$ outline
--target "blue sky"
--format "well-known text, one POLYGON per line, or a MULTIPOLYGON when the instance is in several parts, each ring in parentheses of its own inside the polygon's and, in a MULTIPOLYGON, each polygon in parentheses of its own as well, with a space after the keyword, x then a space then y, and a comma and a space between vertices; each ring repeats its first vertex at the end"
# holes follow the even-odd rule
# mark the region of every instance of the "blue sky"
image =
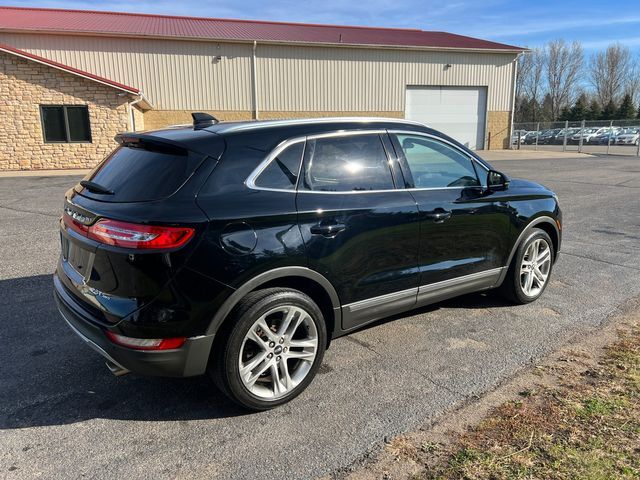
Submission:
POLYGON ((441 30, 523 46, 538 46, 551 39, 562 38, 581 41, 587 51, 601 48, 616 41, 627 45, 635 51, 640 51, 640 2, 636 0, 569 0, 565 1, 545 0, 526 1, 521 0, 375 0, 342 2, 335 0, 316 2, 301 0, 221 0, 214 2, 199 0, 113 0, 109 1, 55 0, 33 0, 28 2, 0 0, 0 3, 7 5, 123 11, 198 16, 355 25, 419 28, 426 30, 441 30))

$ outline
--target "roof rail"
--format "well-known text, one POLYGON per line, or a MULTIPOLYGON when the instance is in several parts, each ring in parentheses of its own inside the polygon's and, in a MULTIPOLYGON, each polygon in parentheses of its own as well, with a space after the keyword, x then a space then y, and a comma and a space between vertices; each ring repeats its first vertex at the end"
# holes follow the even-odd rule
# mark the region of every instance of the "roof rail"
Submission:
POLYGON ((193 125, 195 129, 203 128, 219 123, 218 119, 211 115, 203 112, 192 112, 191 115, 193 119, 193 125))

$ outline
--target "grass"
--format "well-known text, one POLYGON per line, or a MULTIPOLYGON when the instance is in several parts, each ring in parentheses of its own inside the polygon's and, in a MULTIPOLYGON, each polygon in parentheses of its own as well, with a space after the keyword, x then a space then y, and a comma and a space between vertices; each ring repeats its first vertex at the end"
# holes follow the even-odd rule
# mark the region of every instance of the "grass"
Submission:
POLYGON ((398 462, 413 462, 420 466, 418 473, 410 474, 412 479, 561 479, 640 479, 640 327, 623 335, 619 342, 607 348, 606 354, 595 367, 585 371, 571 370, 557 372, 559 382, 554 386, 521 392, 521 400, 505 403, 496 409, 476 427, 459 436, 449 445, 414 446, 402 438, 388 445, 398 462))

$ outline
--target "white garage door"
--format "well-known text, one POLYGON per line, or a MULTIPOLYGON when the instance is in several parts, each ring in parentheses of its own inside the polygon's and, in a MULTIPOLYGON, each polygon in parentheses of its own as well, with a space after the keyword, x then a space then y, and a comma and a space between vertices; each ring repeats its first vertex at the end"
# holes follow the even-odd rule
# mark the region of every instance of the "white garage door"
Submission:
POLYGON ((486 87, 476 87, 408 86, 406 93, 406 99, 405 118, 421 122, 454 138, 471 149, 484 149, 484 139, 486 108, 486 87))

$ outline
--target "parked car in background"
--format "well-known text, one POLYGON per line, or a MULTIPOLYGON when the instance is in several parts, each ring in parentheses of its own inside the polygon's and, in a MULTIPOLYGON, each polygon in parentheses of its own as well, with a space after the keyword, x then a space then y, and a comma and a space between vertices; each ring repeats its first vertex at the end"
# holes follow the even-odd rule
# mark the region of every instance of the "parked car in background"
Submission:
POLYGON ((584 130, 580 129, 576 132, 568 139, 568 143, 573 144, 579 144, 581 136, 583 144, 589 143, 592 137, 596 135, 599 129, 597 128, 585 128, 584 130))
MULTIPOLYGON (((194 125, 117 135, 118 147, 65 195, 60 227, 61 252, 53 282, 57 306, 73 332, 106 359, 109 369, 116 375, 128 373, 180 377, 208 374, 229 398, 250 410, 264 410, 286 403, 303 391, 316 375, 331 339, 345 335, 373 321, 462 294, 497 288, 516 305, 539 299, 549 282, 561 243, 562 216, 557 197, 550 189, 526 179, 508 179, 475 153, 449 137, 419 123, 395 119, 345 118, 218 123, 211 115, 194 114, 194 125)), ((67 355, 56 368, 74 368, 67 355)))
POLYGON ((563 129, 551 129, 545 131, 540 135, 538 140, 538 144, 543 145, 551 144, 554 142, 555 136, 563 129))
POLYGON ((568 143, 569 138, 575 134, 575 133, 581 129, 577 128, 568 128, 566 129, 562 129, 556 134, 554 136, 551 143, 558 145, 563 145, 566 137, 568 143))
POLYGON ((520 143, 524 143, 524 139, 529 132, 526 130, 515 130, 512 135, 511 142, 514 145, 520 143))
POLYGON ((640 129, 636 127, 632 127, 630 128, 624 128, 616 137, 616 144, 623 145, 639 145, 640 141, 640 129))
POLYGON ((590 140, 589 144, 600 145, 615 144, 616 137, 621 129, 616 127, 610 128, 611 127, 606 127, 600 129, 597 134, 593 136, 590 140))
POLYGON ((539 137, 540 133, 539 131, 529 131, 525 136, 522 143, 524 144, 531 145, 536 143, 536 138, 539 137))

